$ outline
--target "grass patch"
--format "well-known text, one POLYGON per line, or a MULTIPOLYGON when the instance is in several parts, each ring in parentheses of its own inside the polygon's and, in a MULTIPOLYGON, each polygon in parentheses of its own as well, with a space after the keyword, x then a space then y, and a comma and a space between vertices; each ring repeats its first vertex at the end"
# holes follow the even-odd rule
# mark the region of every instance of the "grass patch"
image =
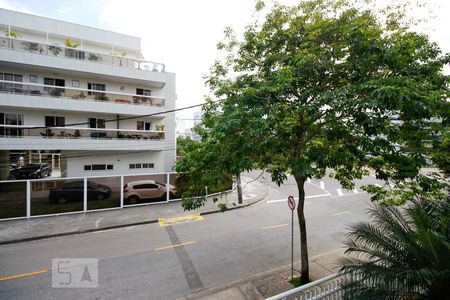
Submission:
POLYGON ((294 287, 298 287, 303 285, 309 283, 309 281, 302 280, 301 277, 294 277, 293 279, 289 280, 289 284, 290 282, 294 287))

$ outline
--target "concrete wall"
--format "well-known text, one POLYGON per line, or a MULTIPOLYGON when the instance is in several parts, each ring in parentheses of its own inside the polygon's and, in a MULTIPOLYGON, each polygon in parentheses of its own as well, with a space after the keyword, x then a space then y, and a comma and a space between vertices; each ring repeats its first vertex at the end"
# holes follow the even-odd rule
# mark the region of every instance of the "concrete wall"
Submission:
POLYGON ((62 153, 63 161, 66 157, 67 165, 67 177, 90 176, 115 175, 128 174, 141 174, 159 172, 165 172, 164 161, 164 151, 155 151, 133 152, 128 151, 120 152, 111 151, 110 153, 90 151, 63 151, 62 153), (90 164, 111 164, 114 166, 114 170, 98 171, 84 171, 84 165, 88 165, 90 164), (128 165, 132 163, 154 163, 154 168, 138 169, 130 169, 128 165))

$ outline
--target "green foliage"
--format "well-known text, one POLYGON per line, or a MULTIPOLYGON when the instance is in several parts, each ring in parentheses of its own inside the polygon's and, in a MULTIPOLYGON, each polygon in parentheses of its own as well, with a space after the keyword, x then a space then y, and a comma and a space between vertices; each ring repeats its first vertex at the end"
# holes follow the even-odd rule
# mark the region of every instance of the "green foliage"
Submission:
MULTIPOLYGON (((321 0, 310 0, 291 7, 275 4, 270 12, 247 27, 240 41, 229 27, 225 31, 225 41, 218 44, 218 49, 223 51, 223 58, 214 63, 206 80, 212 94, 203 107, 203 121, 197 132, 202 138, 202 145, 191 157, 182 158, 176 168, 199 177, 213 175, 221 171, 233 174, 256 167, 268 169, 275 183, 281 184, 289 173, 294 176, 299 187, 300 203, 298 210, 302 251, 302 275, 308 276, 306 236, 303 206, 304 200, 303 185, 307 178, 324 176, 327 169, 333 169, 333 175, 346 189, 354 186, 353 180, 367 174, 367 169, 374 169, 379 179, 401 181, 407 178, 415 178, 433 151, 430 140, 439 144, 448 127, 450 104, 447 100, 449 96, 449 77, 442 74, 442 68, 450 62, 450 55, 441 53, 439 46, 429 41, 427 36, 409 30, 403 18, 405 9, 393 7, 380 14, 345 1, 321 0)), ((263 6, 259 1, 256 8, 262 11, 263 6)))
POLYGON ((370 200, 379 202, 382 205, 402 205, 406 203, 411 199, 427 199, 433 201, 444 198, 450 191, 450 184, 444 180, 440 174, 434 173, 430 173, 428 174, 419 174, 411 180, 405 181, 398 181, 394 182, 387 180, 385 186, 366 185, 361 188, 372 195, 370 200))
POLYGON ((289 280, 289 284, 290 282, 294 287, 298 287, 303 285, 309 283, 309 281, 305 281, 300 277, 294 277, 293 279, 289 280))
POLYGON ((432 155, 433 162, 435 162, 435 163, 444 174, 446 177, 450 177, 450 133, 445 133, 441 141, 435 141, 434 144, 434 150, 435 150, 432 155))
POLYGON ((104 101, 110 100, 109 99, 106 95, 105 93, 96 93, 95 96, 95 100, 99 100, 104 101))
MULTIPOLYGON (((182 205, 185 210, 191 210, 203 207, 207 199, 204 197, 205 193, 205 188, 207 185, 209 194, 229 190, 232 188, 232 178, 229 173, 223 171, 217 168, 211 168, 214 157, 213 153, 209 153, 209 144, 202 142, 193 141, 189 137, 185 138, 181 136, 177 138, 177 154, 181 158, 176 164, 176 170, 181 173, 176 177, 176 185, 183 197, 182 205), (206 162, 209 166, 208 169, 204 161, 205 156, 211 160, 206 162)), ((224 209, 222 208, 219 203, 219 208, 224 209)))
POLYGON ((448 285, 450 278, 450 200, 448 196, 438 201, 429 201, 428 199, 414 200, 405 209, 399 209, 395 207, 383 207, 376 204, 370 209, 369 213, 371 220, 357 223, 349 227, 348 239, 345 243, 347 257, 340 260, 342 267, 340 271, 347 274, 343 287, 348 299, 450 299, 450 292, 448 285))
POLYGON ((237 41, 231 30, 226 30, 227 41, 218 46, 227 52, 225 61, 216 61, 206 82, 216 97, 225 100, 217 102, 209 99, 204 108, 204 130, 200 132, 203 139, 213 139, 224 148, 229 165, 237 161, 242 169, 253 167, 246 159, 268 168, 274 181, 280 184, 288 172, 304 179, 323 176, 327 168, 335 169, 333 175, 344 187, 351 188, 353 179, 364 176, 367 165, 375 170, 380 178, 404 179, 414 177, 425 163, 425 154, 429 152, 429 142, 442 130, 439 122, 435 122, 449 106, 446 102, 448 78, 441 73, 443 65, 448 63, 448 56, 442 55, 440 49, 425 36, 400 29, 386 28, 371 11, 359 10, 334 1, 307 1, 296 7, 275 6, 262 23, 248 26, 242 41, 237 41))

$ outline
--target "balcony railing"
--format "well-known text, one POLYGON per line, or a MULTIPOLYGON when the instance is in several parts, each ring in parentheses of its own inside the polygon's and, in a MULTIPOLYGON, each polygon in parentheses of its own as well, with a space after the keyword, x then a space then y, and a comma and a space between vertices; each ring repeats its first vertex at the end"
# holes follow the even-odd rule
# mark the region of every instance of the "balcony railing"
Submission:
POLYGON ((139 140, 144 141, 161 140, 165 139, 165 131, 150 131, 144 130, 122 129, 91 128, 75 127, 59 127, 35 128, 38 126, 16 125, 0 125, 0 138, 24 138, 57 139, 80 139, 84 140, 89 139, 112 140, 139 140))
POLYGON ((343 290, 341 289, 341 285, 343 278, 343 274, 336 273, 307 284, 301 286, 287 291, 283 293, 274 296, 265 300, 297 300, 320 299, 344 299, 343 290))
POLYGON ((141 95, 103 91, 91 90, 79 88, 53 86, 31 83, 26 83, 0 80, 0 93, 10 93, 34 96, 41 96, 63 98, 79 100, 93 101, 114 103, 123 104, 128 104, 145 105, 161 107, 165 105, 165 101, 163 97, 141 95))
POLYGON ((106 64, 121 67, 156 72, 165 72, 165 64, 155 62, 142 60, 128 57, 92 51, 76 48, 67 47, 62 45, 26 40, 18 38, 0 37, 0 48, 4 48, 17 51, 22 51, 51 56, 87 61, 89 62, 106 64))

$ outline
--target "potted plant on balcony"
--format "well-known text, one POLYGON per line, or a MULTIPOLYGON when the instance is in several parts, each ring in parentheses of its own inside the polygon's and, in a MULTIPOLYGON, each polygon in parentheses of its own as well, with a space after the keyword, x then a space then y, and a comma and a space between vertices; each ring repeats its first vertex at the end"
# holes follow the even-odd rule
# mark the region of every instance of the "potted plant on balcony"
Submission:
POLYGON ((59 46, 54 45, 50 45, 49 44, 48 49, 54 56, 58 56, 59 54, 62 50, 59 46))
POLYGON ((88 60, 94 61, 98 61, 103 59, 102 58, 100 55, 93 53, 89 53, 88 56, 88 60))
POLYGON ((110 99, 103 93, 96 93, 95 98, 95 100, 107 101, 110 99))
POLYGON ((156 131, 162 131, 158 133, 158 137, 159 139, 163 139, 164 137, 164 135, 165 125, 161 124, 158 124, 154 127, 156 127, 156 131))

